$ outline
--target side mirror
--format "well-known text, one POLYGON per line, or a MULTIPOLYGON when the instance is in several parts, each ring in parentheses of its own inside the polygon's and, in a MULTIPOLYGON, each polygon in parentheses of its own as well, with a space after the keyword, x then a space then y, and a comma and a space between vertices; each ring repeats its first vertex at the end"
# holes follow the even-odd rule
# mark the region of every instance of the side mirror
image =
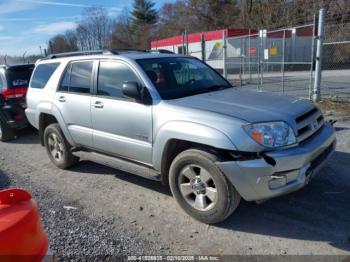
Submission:
POLYGON ((138 83, 136 82, 124 82, 122 87, 122 91, 125 96, 133 98, 137 100, 140 100, 141 98, 141 94, 138 83))

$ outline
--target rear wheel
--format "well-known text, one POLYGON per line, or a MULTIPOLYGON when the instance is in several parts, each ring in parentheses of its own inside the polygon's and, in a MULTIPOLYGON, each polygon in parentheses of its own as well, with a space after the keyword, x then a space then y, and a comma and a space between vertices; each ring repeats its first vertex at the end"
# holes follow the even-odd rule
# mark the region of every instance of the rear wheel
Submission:
POLYGON ((196 219, 202 222, 210 224, 217 223, 222 221, 232 214, 239 204, 240 200, 240 196, 236 190, 227 179, 215 163, 219 160, 215 155, 201 150, 191 149, 179 154, 174 160, 170 168, 169 177, 169 182, 172 193, 182 209, 196 219))
POLYGON ((79 158, 73 155, 71 151, 71 147, 65 138, 58 124, 54 123, 45 128, 44 135, 44 140, 46 149, 50 159, 56 166, 62 169, 66 169, 77 163, 79 160, 79 158))
POLYGON ((14 139, 15 135, 14 130, 7 125, 8 124, 3 121, 4 120, 0 120, 0 141, 4 142, 9 141, 13 139, 14 139))

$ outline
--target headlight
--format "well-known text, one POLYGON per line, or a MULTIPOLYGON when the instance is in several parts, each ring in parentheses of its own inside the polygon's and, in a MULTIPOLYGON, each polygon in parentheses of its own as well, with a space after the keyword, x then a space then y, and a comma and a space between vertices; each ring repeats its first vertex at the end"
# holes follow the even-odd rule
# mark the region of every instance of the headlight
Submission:
POLYGON ((290 126, 284 122, 280 121, 278 122, 272 122, 260 123, 250 124, 243 126, 244 130, 247 132, 250 137, 258 143, 266 147, 270 147, 271 148, 284 146, 289 145, 296 143, 296 138, 294 133, 290 126))

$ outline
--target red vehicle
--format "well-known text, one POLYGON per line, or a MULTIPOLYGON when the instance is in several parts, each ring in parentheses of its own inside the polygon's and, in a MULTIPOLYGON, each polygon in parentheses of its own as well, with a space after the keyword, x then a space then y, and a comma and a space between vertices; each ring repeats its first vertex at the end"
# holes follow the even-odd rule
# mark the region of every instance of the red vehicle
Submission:
POLYGON ((7 190, 0 191, 0 261, 7 261, 15 262, 20 261, 42 261, 48 253, 48 239, 41 222, 39 210, 37 205, 28 192, 20 189, 9 189, 7 190))

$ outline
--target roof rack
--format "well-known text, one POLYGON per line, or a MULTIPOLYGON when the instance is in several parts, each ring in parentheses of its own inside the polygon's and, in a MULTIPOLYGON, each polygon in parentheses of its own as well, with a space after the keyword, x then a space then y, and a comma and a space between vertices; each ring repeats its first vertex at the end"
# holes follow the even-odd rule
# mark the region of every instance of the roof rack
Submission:
POLYGON ((158 49, 156 50, 150 50, 150 52, 155 53, 159 53, 162 54, 160 53, 167 54, 176 54, 174 52, 164 49, 158 49))
POLYGON ((107 49, 105 50, 101 50, 83 51, 69 52, 52 54, 48 55, 44 60, 48 59, 52 59, 68 57, 76 56, 93 55, 118 55, 124 53, 159 53, 170 54, 174 54, 174 53, 168 50, 163 49, 153 50, 148 50, 128 49, 107 49))
POLYGON ((51 54, 46 57, 46 59, 50 59, 61 58, 75 56, 92 55, 104 54, 105 51, 101 50, 95 50, 91 51, 83 51, 69 52, 61 53, 51 54))

